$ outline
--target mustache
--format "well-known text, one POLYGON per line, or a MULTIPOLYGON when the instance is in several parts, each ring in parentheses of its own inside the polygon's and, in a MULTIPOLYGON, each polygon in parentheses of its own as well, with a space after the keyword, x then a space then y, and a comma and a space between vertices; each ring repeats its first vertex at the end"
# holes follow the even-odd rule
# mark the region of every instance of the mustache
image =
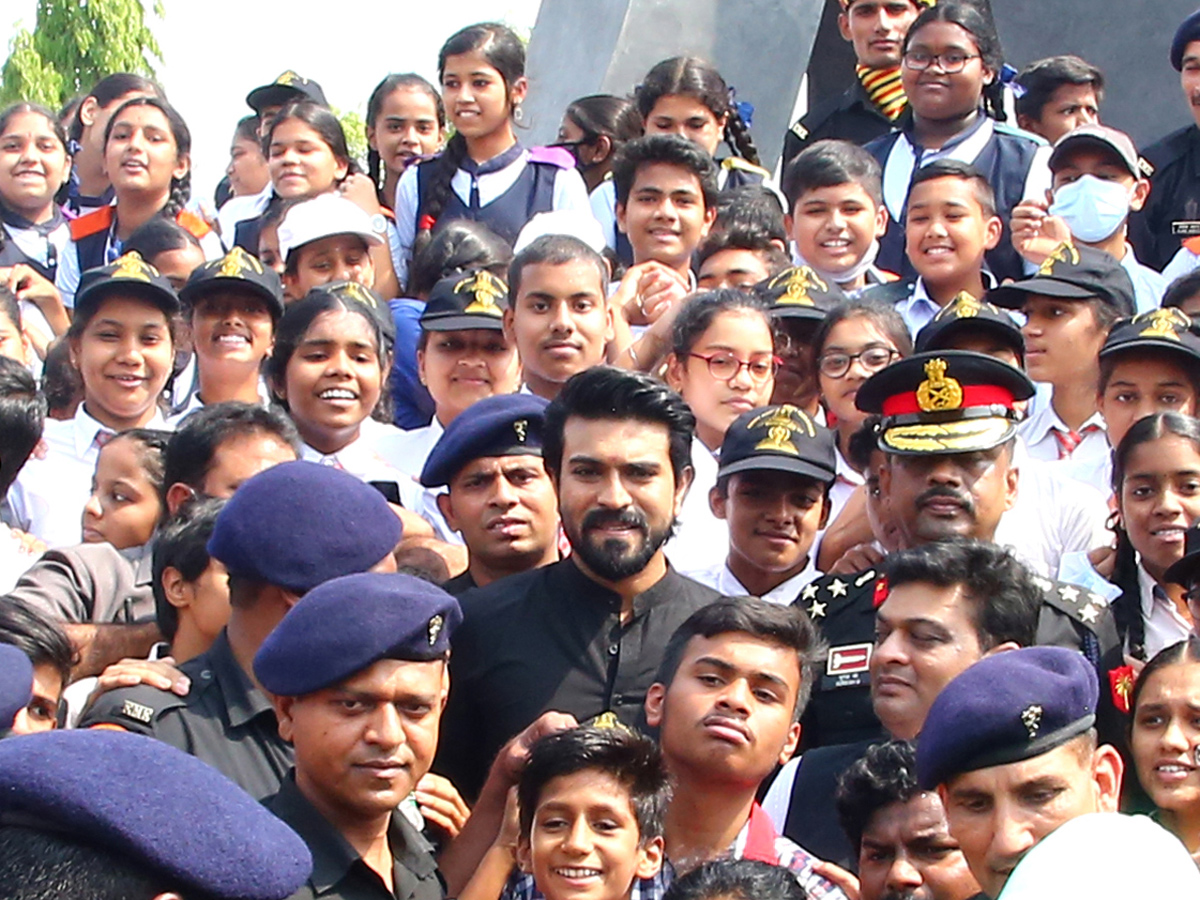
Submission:
POLYGON ((967 513, 971 514, 975 513, 974 503, 970 495, 956 491, 948 487, 942 486, 933 486, 917 497, 915 504, 919 509, 935 498, 944 498, 956 501, 967 513))
POLYGON ((649 531, 649 525, 645 515, 635 509, 630 508, 622 510, 614 510, 594 509, 585 514, 582 524, 584 530, 609 526, 629 527, 638 529, 644 533, 649 531))

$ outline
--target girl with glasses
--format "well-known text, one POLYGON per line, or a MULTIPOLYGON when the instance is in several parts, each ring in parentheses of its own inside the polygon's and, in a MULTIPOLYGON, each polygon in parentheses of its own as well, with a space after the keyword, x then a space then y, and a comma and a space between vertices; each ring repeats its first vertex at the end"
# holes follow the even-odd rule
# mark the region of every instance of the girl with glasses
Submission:
POLYGON ((828 425, 835 429, 837 440, 837 478, 830 490, 830 522, 834 521, 856 487, 864 483, 863 474, 848 462, 850 439, 861 427, 868 415, 855 407, 855 398, 860 387, 871 375, 912 352, 911 338, 903 320, 892 306, 864 300, 850 300, 836 306, 824 320, 814 339, 814 348, 821 399, 828 425))

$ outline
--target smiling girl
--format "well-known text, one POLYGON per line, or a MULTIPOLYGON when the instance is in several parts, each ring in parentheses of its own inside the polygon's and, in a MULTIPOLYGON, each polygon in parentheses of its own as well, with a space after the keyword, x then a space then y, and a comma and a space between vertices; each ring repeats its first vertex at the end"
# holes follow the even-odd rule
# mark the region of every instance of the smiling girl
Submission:
POLYGON ((1166 570, 1185 555, 1185 531, 1200 518, 1200 421, 1177 413, 1155 413, 1134 423, 1118 446, 1114 458, 1113 484, 1119 517, 1116 567, 1111 580, 1123 591, 1113 604, 1114 614, 1129 655, 1144 660, 1191 633, 1193 624, 1183 587, 1166 579, 1166 570))
POLYGON ((153 97, 137 97, 122 104, 110 119, 106 134, 104 164, 115 193, 115 203, 71 221, 71 242, 64 251, 55 281, 66 305, 72 307, 81 272, 110 263, 123 253, 123 243, 141 226, 157 215, 172 218, 199 239, 208 259, 222 254, 220 240, 202 219, 185 208, 190 196, 190 131, 179 113, 163 100, 153 97))
POLYGON ((560 148, 523 148, 513 130, 528 90, 523 43, 508 27, 494 23, 484 23, 464 28, 448 39, 439 52, 438 69, 446 112, 455 132, 440 157, 409 168, 400 179, 396 193, 395 211, 401 261, 400 280, 404 281, 413 253, 431 239, 436 224, 463 218, 481 222, 511 244, 525 223, 537 213, 566 208, 591 213, 587 192, 571 154, 560 148))
POLYGON ((380 204, 389 207, 394 201, 399 178, 409 166, 441 150, 446 135, 446 114, 442 99, 436 88, 418 74, 390 74, 375 89, 368 100, 366 134, 369 148, 367 160, 368 174, 376 185, 380 204))
POLYGON ((114 264, 87 272, 80 283, 74 318, 67 336, 71 364, 79 373, 83 387, 83 400, 70 420, 46 420, 44 439, 47 447, 45 457, 31 459, 22 471, 8 497, 21 526, 54 548, 80 542, 80 522, 100 450, 115 433, 133 428, 165 428, 158 403, 174 362, 173 320, 179 308, 178 299, 166 279, 134 253, 119 258, 114 264))
POLYGON ((50 110, 28 103, 18 103, 0 112, 0 268, 26 263, 46 279, 54 280, 59 259, 65 250, 70 237, 68 223, 55 199, 70 176, 71 159, 67 152, 65 134, 50 110))

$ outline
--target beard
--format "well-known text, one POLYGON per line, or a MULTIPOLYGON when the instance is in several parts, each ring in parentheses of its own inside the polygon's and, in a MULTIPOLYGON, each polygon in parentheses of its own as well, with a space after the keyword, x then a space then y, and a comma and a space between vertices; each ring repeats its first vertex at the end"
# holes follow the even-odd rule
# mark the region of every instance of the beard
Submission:
POLYGON ((563 525, 574 552, 595 575, 607 581, 618 582, 641 572, 672 534, 675 527, 674 518, 665 528, 652 529, 641 510, 631 508, 618 511, 594 509, 585 514, 580 527, 564 519, 563 525), (628 538, 593 539, 590 535, 591 530, 610 525, 626 526, 631 529, 628 538))

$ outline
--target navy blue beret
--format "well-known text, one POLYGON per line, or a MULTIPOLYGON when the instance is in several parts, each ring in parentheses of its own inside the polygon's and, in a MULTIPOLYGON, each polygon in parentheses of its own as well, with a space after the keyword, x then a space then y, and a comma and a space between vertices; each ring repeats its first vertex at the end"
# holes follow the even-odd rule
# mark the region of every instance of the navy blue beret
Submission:
POLYGON ((513 455, 541 455, 546 408, 549 402, 533 394, 508 394, 494 396, 478 401, 456 417, 446 429, 428 456, 420 477, 421 484, 427 487, 447 485, 466 464, 477 458, 513 455))
POLYGON ((211 556, 223 562, 230 574, 262 581, 302 594, 333 578, 370 569, 392 551, 402 538, 402 524, 377 490, 339 469, 305 461, 290 461, 269 468, 244 482, 221 510, 206 548, 211 556))
POLYGON ((1200 10, 1197 10, 1187 17, 1178 28, 1173 39, 1170 50, 1170 62, 1176 71, 1182 71, 1183 56, 1188 44, 1200 39, 1200 10))
POLYGON ((1057 647, 1034 647, 999 653, 981 660, 950 681, 933 702, 917 743, 917 776, 921 787, 929 791, 957 774, 1038 757, 1090 729, 1095 723, 1099 689, 1097 675, 1090 663, 1079 652, 1057 647))
POLYGON ((20 649, 12 644, 0 643, 0 735, 11 728, 14 717, 30 703, 32 694, 33 672, 32 663, 28 656, 20 649))
POLYGON ((283 900, 302 886, 311 872, 312 858, 305 844, 292 830, 227 778, 198 759, 155 739, 123 732, 100 730, 70 730, 16 737, 0 742, 0 822, 69 835, 158 874, 187 897, 189 890, 214 897, 253 900, 283 900))
POLYGON ((337 684, 381 659, 427 661, 446 657, 452 633, 463 620, 457 600, 439 587, 410 575, 367 573, 336 578, 313 589, 291 609, 265 640, 253 659, 254 673, 266 691, 283 696, 300 696, 337 684))

